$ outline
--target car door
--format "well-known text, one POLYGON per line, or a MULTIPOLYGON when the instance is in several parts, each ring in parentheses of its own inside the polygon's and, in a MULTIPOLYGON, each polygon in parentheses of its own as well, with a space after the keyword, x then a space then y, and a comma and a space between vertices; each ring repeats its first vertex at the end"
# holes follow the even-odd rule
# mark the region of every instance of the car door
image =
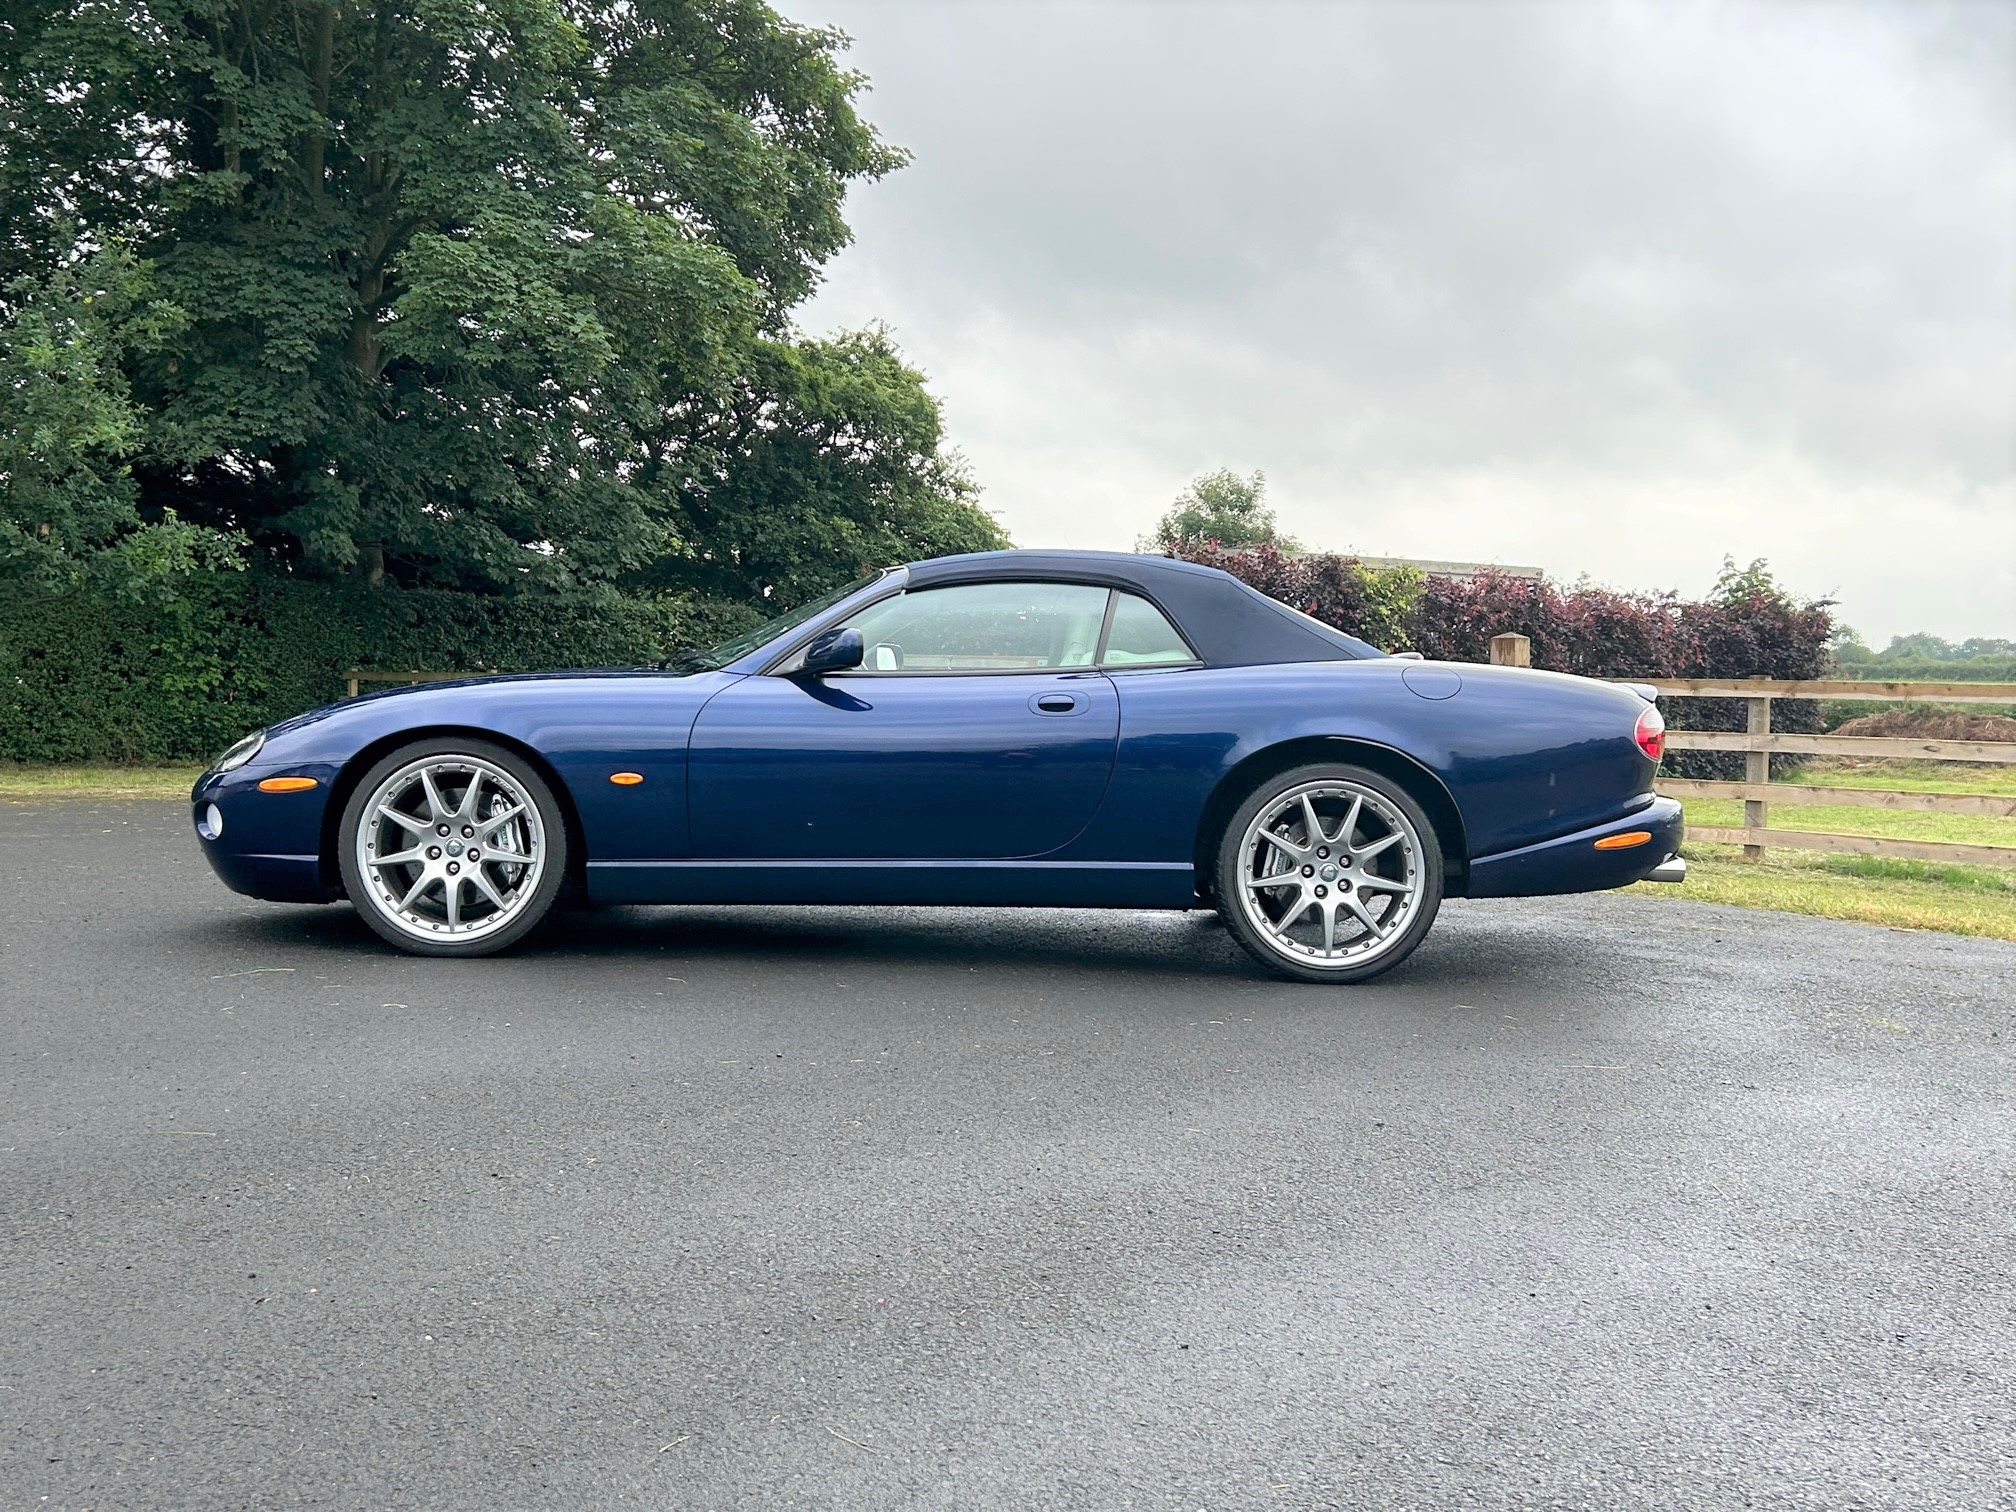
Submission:
POLYGON ((866 607, 847 622, 862 631, 867 652, 861 669, 820 675, 756 675, 721 692, 702 711, 691 736, 687 791, 695 855, 723 859, 979 860, 1040 856, 1065 846, 1088 825, 1106 790, 1118 741, 1118 699, 1112 683, 1093 667, 1109 596, 1105 588, 1066 583, 996 582, 932 588, 893 596, 866 607))

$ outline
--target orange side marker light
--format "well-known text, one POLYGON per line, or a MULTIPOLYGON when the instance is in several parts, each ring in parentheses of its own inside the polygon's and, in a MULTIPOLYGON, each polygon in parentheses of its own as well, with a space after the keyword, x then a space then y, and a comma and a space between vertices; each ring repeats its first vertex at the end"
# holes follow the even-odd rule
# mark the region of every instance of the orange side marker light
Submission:
POLYGON ((635 786, 644 782, 644 776, 640 773, 629 771, 619 771, 612 774, 609 779, 611 783, 620 786, 635 786))
POLYGON ((276 776, 261 780, 258 784, 259 791, 270 793, 287 793, 307 791, 319 787, 319 780, 311 777, 297 776, 276 776))
POLYGON ((1594 842, 1594 848, 1601 850, 1617 850, 1637 847, 1650 842, 1653 837, 1650 832, 1641 830, 1627 832, 1605 837, 1594 842))

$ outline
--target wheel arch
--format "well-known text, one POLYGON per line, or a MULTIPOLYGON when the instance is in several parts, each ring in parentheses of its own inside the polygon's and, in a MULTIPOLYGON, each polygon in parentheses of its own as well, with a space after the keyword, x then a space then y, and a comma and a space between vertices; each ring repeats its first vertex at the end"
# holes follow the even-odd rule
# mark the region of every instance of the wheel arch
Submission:
POLYGON ((1199 897, 1208 897, 1216 850, 1234 810, 1259 784, 1291 768, 1319 762, 1344 762, 1374 771, 1396 783, 1418 802, 1430 820, 1445 864, 1444 896, 1461 897, 1468 890, 1468 840, 1461 814, 1445 783, 1420 761, 1391 746, 1349 736, 1306 736, 1270 745, 1245 757, 1220 779, 1207 801, 1197 829, 1193 858, 1199 897))
POLYGON ((572 792, 551 762, 524 741, 492 729, 469 725, 437 724, 398 730, 368 743, 346 760, 333 780, 323 816, 318 853, 318 872, 322 882, 340 892, 342 884, 337 857, 342 816, 351 796, 367 772, 383 757, 405 746, 429 739, 467 737, 499 747, 525 760, 547 784, 560 806, 566 831, 568 858, 567 886, 571 892, 585 887, 586 863, 585 831, 572 792))

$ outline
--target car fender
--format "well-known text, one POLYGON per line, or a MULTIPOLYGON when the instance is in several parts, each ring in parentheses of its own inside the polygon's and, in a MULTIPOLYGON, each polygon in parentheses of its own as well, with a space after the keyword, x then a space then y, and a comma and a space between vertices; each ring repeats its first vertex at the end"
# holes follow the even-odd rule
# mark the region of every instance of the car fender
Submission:
POLYGON ((485 678, 396 689, 324 707, 273 726, 255 764, 198 785, 197 799, 228 798, 236 811, 225 835, 267 851, 322 851, 349 790, 375 760, 408 741, 445 733, 464 733, 517 748, 540 767, 578 823, 583 856, 614 858, 678 855, 687 853, 686 763, 689 732, 702 704, 737 677, 717 672, 683 676, 647 671, 614 671, 485 678), (284 772, 318 777, 319 787, 280 806, 256 791, 256 778, 284 772), (611 782, 617 773, 634 774, 642 781, 611 782))

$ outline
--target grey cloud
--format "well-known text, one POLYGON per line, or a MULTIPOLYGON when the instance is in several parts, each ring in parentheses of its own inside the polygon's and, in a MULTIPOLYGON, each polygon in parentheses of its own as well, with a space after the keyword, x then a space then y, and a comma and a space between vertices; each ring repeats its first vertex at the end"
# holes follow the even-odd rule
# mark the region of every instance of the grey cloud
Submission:
MULTIPOLYGON (((2016 451, 2016 38, 2003 6, 1339 4, 1037 6, 786 0, 792 14, 853 32, 873 120, 917 153, 916 165, 856 199, 857 248, 843 258, 815 317, 889 316, 924 359, 970 371, 992 345, 1028 371, 988 375, 1024 392, 1020 425, 1051 395, 1071 397, 1041 442, 1185 461, 1206 436, 1255 463, 1351 489, 1373 480, 1481 468, 1712 479, 1777 459, 1843 482, 1939 490, 1942 502, 2005 529, 2016 451)), ((954 421, 979 461, 1006 441, 953 391, 954 421)))

